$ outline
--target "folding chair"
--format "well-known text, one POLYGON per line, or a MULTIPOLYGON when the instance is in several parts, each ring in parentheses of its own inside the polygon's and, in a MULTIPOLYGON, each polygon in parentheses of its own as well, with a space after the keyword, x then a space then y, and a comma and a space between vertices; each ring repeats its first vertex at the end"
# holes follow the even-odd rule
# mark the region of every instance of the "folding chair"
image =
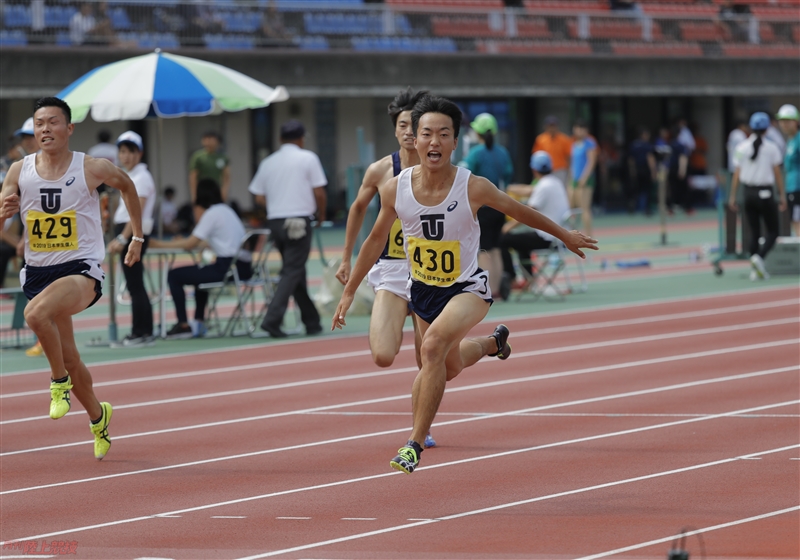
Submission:
POLYGON ((269 229, 257 229, 250 232, 243 245, 250 245, 252 252, 252 276, 246 280, 240 280, 237 287, 238 301, 229 321, 230 335, 235 336, 248 336, 255 338, 267 335, 259 330, 260 324, 272 299, 277 281, 275 276, 270 273, 269 264, 269 256, 273 248, 269 229), (261 300, 259 304, 259 294, 261 300))
POLYGON ((246 232, 239 249, 222 281, 199 284, 196 289, 210 292, 206 314, 206 337, 222 337, 228 334, 240 335, 252 333, 256 302, 255 294, 259 288, 264 293, 265 307, 271 297, 271 285, 264 281, 261 273, 262 263, 269 251, 269 229, 260 229, 246 232), (236 298, 236 303, 228 320, 223 322, 218 307, 222 295, 232 289, 236 298), (244 260, 251 262, 253 273, 249 279, 239 278, 238 263, 244 260))
MULTIPOLYGON (((575 292, 569 274, 566 260, 569 252, 562 241, 554 238, 548 248, 533 250, 527 258, 519 254, 521 272, 526 281, 526 287, 517 295, 517 302, 527 293, 533 294, 535 300, 546 295, 556 294, 552 299, 564 300, 566 295, 575 292), (561 289, 555 283, 562 271, 566 285, 566 289, 561 289), (525 265, 529 263, 533 273, 529 273, 525 265)), ((581 214, 581 209, 570 209, 562 216, 561 225, 567 227, 572 227, 575 217, 581 214)), ((579 275, 581 280, 580 291, 584 292, 588 290, 582 261, 579 256, 574 255, 579 275)))

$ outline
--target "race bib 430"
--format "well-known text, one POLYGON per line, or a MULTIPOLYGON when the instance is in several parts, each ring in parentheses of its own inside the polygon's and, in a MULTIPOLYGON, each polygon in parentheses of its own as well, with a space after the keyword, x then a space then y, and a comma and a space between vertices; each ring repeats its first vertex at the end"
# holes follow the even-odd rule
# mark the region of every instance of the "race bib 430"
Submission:
POLYGON ((56 214, 49 214, 33 210, 27 211, 26 222, 30 249, 35 252, 73 251, 78 249, 78 238, 76 213, 74 209, 56 214))
POLYGON ((404 243, 402 227, 402 222, 398 219, 396 219, 392 226, 390 233, 388 247, 388 256, 394 258, 402 259, 406 258, 404 247, 404 243))
POLYGON ((451 286, 461 274, 460 265, 460 241, 440 241, 418 238, 409 236, 407 237, 412 279, 420 281, 433 286, 451 286))

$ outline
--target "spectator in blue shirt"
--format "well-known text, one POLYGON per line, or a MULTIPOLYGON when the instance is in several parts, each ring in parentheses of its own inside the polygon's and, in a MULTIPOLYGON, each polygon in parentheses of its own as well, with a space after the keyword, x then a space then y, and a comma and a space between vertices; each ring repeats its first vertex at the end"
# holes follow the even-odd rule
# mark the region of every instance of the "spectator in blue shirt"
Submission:
POLYGON ((591 211, 595 180, 594 172, 597 161, 598 151, 598 145, 595 139, 590 136, 588 127, 585 122, 578 120, 573 126, 573 141, 571 150, 570 187, 570 200, 573 208, 581 208, 582 214, 583 230, 591 236, 592 224, 592 216, 591 211))

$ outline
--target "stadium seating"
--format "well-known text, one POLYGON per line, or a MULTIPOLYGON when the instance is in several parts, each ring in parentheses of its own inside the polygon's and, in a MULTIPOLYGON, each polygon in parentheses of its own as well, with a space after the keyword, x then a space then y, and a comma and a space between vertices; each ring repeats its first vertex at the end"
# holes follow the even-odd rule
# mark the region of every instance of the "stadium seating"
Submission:
POLYGON ((174 49, 180 47, 180 42, 175 34, 172 33, 127 32, 118 34, 118 38, 122 43, 134 44, 140 48, 144 49, 167 48, 174 49))
POLYGON ((26 34, 22 31, 18 30, 0 30, 0 47, 20 47, 28 45, 26 34))
POLYGON ((700 57, 704 54, 701 46, 697 43, 689 43, 685 42, 675 43, 652 43, 630 42, 623 42, 611 41, 611 49, 614 54, 622 56, 655 57, 700 57))
POLYGON ((525 0, 523 4, 526 11, 537 13, 546 12, 578 12, 586 14, 606 14, 610 12, 609 2, 606 0, 525 0))
POLYGON ((450 10, 479 9, 483 10, 492 9, 503 9, 505 6, 503 0, 385 0, 385 4, 394 8, 402 9, 435 8, 438 10, 450 10))
POLYGON ((255 48, 256 42, 255 36, 251 35, 239 35, 211 34, 205 34, 203 38, 206 47, 212 50, 246 50, 255 48))
POLYGON ((679 23, 680 32, 682 37, 685 41, 696 41, 719 42, 731 39, 731 34, 728 28, 716 22, 708 21, 685 21, 679 23))
POLYGON ((649 35, 646 27, 639 19, 594 19, 590 20, 588 30, 588 36, 585 37, 581 36, 582 31, 578 22, 574 19, 570 19, 567 23, 569 34, 572 38, 584 38, 617 40, 621 39, 636 40, 661 40, 661 29, 658 23, 653 21, 650 25, 649 35))
POLYGON ((354 37, 351 41, 353 47, 355 51, 402 52, 456 52, 458 49, 456 44, 452 39, 440 38, 387 37, 354 37))
POLYGON ((588 42, 582 41, 536 41, 524 40, 520 41, 506 40, 491 40, 485 41, 481 40, 476 43, 476 48, 477 52, 494 54, 529 54, 546 56, 555 55, 575 55, 582 56, 591 55, 593 51, 591 46, 588 42))
POLYGON ((771 44, 765 45, 743 44, 731 44, 722 44, 722 51, 725 56, 733 57, 752 58, 798 58, 798 47, 795 45, 789 45, 771 44))
POLYGON ((3 4, 3 15, 4 27, 9 29, 30 27, 32 23, 31 11, 28 6, 3 4))

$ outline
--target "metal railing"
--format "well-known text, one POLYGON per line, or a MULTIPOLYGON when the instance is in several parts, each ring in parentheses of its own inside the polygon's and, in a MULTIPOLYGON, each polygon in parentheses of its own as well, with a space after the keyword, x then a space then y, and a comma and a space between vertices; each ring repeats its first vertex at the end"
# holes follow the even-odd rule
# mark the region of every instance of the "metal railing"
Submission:
POLYGON ((785 4, 754 3, 750 14, 728 14, 715 4, 644 2, 634 10, 610 11, 603 0, 525 0, 523 8, 504 8, 499 0, 462 0, 430 2, 390 0, 383 4, 363 4, 359 2, 224 0, 201 2, 180 2, 172 0, 122 0, 77 2, 56 0, 9 0, 3 3, 0 46, 7 48, 41 45, 78 48, 86 46, 149 50, 158 47, 166 49, 203 48, 218 50, 296 49, 309 51, 346 50, 361 52, 415 52, 438 53, 474 52, 491 54, 512 53, 540 55, 701 56, 712 55, 796 56, 800 53, 800 6, 796 0, 784 0, 785 4))

